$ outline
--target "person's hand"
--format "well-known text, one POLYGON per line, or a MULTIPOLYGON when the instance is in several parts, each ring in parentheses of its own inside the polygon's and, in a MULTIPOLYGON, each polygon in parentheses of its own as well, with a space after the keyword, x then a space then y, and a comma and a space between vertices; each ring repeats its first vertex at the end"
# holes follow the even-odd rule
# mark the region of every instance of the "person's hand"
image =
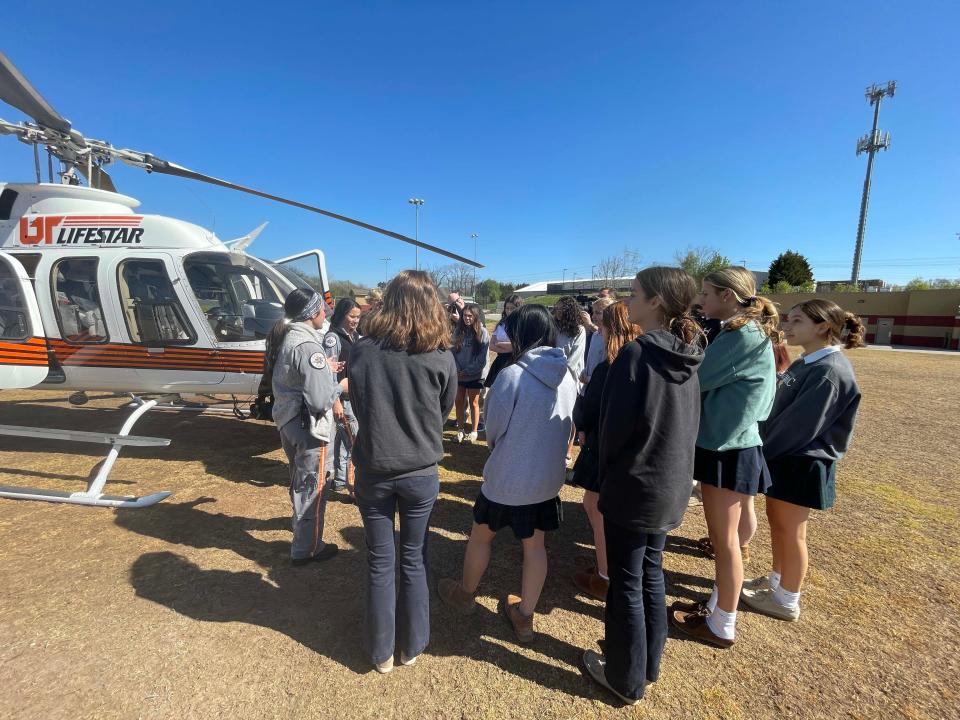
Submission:
POLYGON ((346 365, 345 361, 341 361, 337 362, 330 362, 330 366, 334 373, 338 373, 344 370, 346 365))
POLYGON ((341 423, 341 424, 346 422, 346 417, 343 406, 339 398, 334 401, 332 410, 334 419, 337 423, 341 423))
POLYGON ((586 436, 584 432, 582 431, 578 431, 578 438, 579 444, 581 448, 585 445, 586 440, 586 436))

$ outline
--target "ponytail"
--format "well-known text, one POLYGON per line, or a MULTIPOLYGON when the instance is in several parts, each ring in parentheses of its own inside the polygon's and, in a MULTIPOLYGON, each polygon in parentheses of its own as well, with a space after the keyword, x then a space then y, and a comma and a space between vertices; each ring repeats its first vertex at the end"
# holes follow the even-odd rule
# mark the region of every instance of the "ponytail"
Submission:
POLYGON ((706 341, 706 336, 701 326, 688 311, 680 315, 669 319, 667 327, 670 332, 683 342, 687 344, 705 345, 706 341))
POLYGON ((840 333, 840 339, 846 350, 865 347, 865 327, 861 319, 851 312, 845 312, 843 323, 843 328, 840 333))
POLYGON ((751 296, 740 303, 742 310, 724 326, 724 330, 736 330, 744 326, 754 320, 762 332, 775 344, 783 342, 783 334, 780 328, 780 314, 773 302, 763 296, 751 296))
POLYGON ((816 298, 795 305, 791 310, 798 309, 816 324, 827 323, 829 329, 828 338, 832 344, 842 344, 845 349, 853 349, 865 346, 865 328, 861 318, 853 313, 844 310, 837 304, 829 300, 816 298))

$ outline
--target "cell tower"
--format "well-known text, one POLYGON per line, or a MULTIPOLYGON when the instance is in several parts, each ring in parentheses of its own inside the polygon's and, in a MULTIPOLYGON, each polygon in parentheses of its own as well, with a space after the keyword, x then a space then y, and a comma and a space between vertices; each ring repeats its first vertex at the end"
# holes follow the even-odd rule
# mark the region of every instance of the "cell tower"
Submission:
POLYGON ((863 189, 855 250, 851 276, 851 285, 858 286, 867 212, 868 208, 874 158, 877 150, 886 150, 890 144, 890 132, 881 134, 878 128, 879 111, 882 99, 886 96, 893 96, 896 89, 896 81, 889 81, 885 87, 881 87, 875 84, 866 89, 865 96, 874 108, 872 132, 858 139, 856 154, 868 153, 867 169, 863 189))

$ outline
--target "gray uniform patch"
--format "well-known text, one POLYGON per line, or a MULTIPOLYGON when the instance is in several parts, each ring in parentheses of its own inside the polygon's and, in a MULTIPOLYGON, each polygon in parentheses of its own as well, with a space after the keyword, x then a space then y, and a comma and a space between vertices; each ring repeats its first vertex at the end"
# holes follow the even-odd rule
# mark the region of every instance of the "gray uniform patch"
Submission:
POLYGON ((316 369, 322 369, 326 367, 326 359, 324 353, 313 353, 309 359, 310 366, 316 369))

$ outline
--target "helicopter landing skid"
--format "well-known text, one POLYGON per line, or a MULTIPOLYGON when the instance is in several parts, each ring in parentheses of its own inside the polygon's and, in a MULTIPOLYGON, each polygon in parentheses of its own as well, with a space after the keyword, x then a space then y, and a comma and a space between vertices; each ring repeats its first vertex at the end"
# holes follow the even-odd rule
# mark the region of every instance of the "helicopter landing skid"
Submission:
POLYGON ((0 435, 80 442, 109 444, 111 448, 86 491, 73 493, 35 488, 25 488, 13 486, 0 486, 0 497, 118 508, 141 508, 156 504, 171 495, 171 491, 163 491, 140 497, 107 495, 103 493, 109 474, 123 446, 152 447, 164 447, 170 445, 170 439, 128 435, 133 426, 141 416, 157 404, 156 400, 141 401, 123 425, 119 434, 0 425, 0 435))

